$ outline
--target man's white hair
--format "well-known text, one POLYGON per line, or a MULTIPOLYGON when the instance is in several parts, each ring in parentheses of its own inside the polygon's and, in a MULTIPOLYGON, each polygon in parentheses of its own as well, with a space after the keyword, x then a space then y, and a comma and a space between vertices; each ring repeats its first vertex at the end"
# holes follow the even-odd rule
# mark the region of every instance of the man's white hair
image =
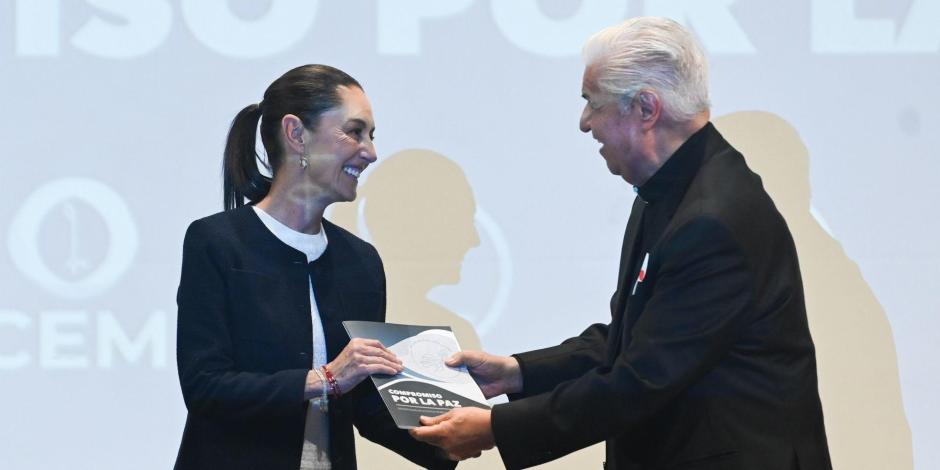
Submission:
POLYGON ((654 17, 637 17, 607 28, 593 35, 584 46, 582 56, 586 66, 596 66, 595 76, 600 91, 620 98, 622 107, 628 107, 638 92, 645 89, 654 90, 663 102, 663 110, 667 118, 675 122, 685 122, 709 108, 707 73, 707 64, 702 50, 690 32, 678 23, 668 18, 654 17))

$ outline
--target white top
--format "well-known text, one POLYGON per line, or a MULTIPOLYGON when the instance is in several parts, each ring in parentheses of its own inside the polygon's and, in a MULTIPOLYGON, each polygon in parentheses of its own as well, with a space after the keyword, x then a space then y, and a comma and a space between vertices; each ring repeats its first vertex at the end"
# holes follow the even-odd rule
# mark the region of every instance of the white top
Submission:
MULTIPOLYGON (((328 415, 321 412, 311 399, 307 407, 302 454, 299 469, 304 470, 331 470, 329 454, 329 426, 328 415)), ((253 206, 254 211, 271 233, 284 243, 306 255, 308 263, 318 259, 326 249, 328 241, 323 227, 317 234, 308 234, 296 231, 282 223, 256 206, 253 206)), ((313 356, 312 367, 318 368, 327 363, 327 351, 323 327, 317 306, 312 280, 308 275, 313 345, 313 356)))

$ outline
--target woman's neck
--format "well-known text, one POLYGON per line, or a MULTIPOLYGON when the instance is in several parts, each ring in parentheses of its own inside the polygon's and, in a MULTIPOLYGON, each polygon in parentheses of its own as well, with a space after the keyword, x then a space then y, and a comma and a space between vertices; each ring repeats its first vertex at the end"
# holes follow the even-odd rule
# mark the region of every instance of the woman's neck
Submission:
POLYGON ((326 205, 310 194, 302 194, 306 191, 290 190, 298 186, 287 184, 280 184, 276 178, 269 192, 256 206, 261 209, 283 224, 299 232, 310 234, 317 234, 321 229, 322 220, 326 205))

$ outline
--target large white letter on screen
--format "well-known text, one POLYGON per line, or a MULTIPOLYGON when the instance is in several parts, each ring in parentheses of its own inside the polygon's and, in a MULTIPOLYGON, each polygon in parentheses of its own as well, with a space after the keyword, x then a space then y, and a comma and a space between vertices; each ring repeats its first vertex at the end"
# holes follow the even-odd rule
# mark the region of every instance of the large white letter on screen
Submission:
POLYGON ((67 331, 68 326, 83 327, 87 321, 87 313, 81 312, 60 311, 62 312, 45 312, 40 318, 39 327, 40 355, 40 367, 45 368, 72 369, 88 367, 88 358, 74 349, 84 345, 85 335, 80 331, 67 331), (71 355, 62 350, 68 347, 72 348, 71 355))
POLYGON ((753 54, 757 51, 730 11, 730 6, 737 0, 647 0, 645 8, 645 14, 672 18, 679 22, 694 28, 705 49, 712 53, 725 54, 753 54))
MULTIPOLYGON (((20 330, 26 330, 31 322, 31 318, 22 312, 7 310, 0 310, 0 327, 6 325, 10 325, 20 330)), ((13 354, 4 353, 0 355, 0 370, 20 368, 26 366, 29 362, 29 355, 24 351, 20 351, 13 354)))
POLYGON ((102 368, 112 368, 114 364, 114 353, 117 352, 128 363, 133 363, 142 357, 149 345, 151 349, 151 366, 155 368, 161 368, 166 366, 167 349, 166 344, 167 335, 166 316, 162 311, 156 311, 141 328, 134 340, 126 334, 121 325, 111 312, 101 312, 98 317, 97 332, 98 365, 102 368))
POLYGON ((571 17, 559 20, 548 17, 541 11, 537 0, 516 0, 512 1, 494 0, 490 3, 495 22, 506 37, 519 48, 529 52, 545 56, 566 56, 578 54, 585 40, 592 34, 625 18, 628 10, 627 0, 582 0, 578 9, 571 17))
POLYGON ((417 55, 420 51, 420 26, 423 20, 455 15, 468 7, 474 0, 378 0, 377 27, 378 51, 382 54, 409 55, 417 55))
POLYGON ((113 23, 94 17, 81 27, 71 39, 71 43, 78 49, 93 55, 117 59, 131 58, 143 55, 157 48, 167 37, 172 27, 172 10, 164 0, 150 0, 130 2, 123 0, 85 0, 88 4, 121 18, 120 22, 113 23))
POLYGON ((859 19, 855 17, 854 6, 855 0, 813 0, 811 12, 812 50, 818 53, 852 53, 891 52, 894 46, 895 26, 893 20, 883 19, 859 19))
POLYGON ((902 52, 923 52, 930 53, 940 51, 940 0, 915 0, 910 8, 903 27, 897 39, 897 51, 902 52))
POLYGON ((59 0, 18 0, 15 4, 14 22, 15 40, 15 50, 17 55, 46 56, 53 56, 59 53, 60 7, 59 0))
POLYGON ((182 0, 181 7, 183 18, 195 37, 209 48, 223 55, 235 58, 260 58, 284 51, 296 44, 307 34, 315 18, 318 5, 317 0, 271 0, 269 9, 262 18, 247 20, 236 16, 231 10, 227 0, 182 0))

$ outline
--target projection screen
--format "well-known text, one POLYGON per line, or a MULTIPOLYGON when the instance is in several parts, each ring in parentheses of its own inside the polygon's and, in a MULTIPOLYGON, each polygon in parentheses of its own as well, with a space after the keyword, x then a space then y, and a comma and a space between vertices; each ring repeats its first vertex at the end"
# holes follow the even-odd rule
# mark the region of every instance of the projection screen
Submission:
MULTIPOLYGON (((793 231, 800 257, 832 455, 836 469, 940 469, 940 367, 940 264, 938 200, 940 130, 940 0, 580 0, 346 0, 10 0, 0 3, 0 48, 4 198, 0 205, 0 451, 4 468, 164 469, 173 466, 186 414, 175 366, 176 295, 184 230, 191 221, 221 210, 221 154, 229 124, 240 108, 259 101, 267 84, 297 64, 324 63, 344 69, 362 83, 375 111, 379 160, 362 175, 359 201, 336 206, 327 216, 375 244, 385 260, 389 284, 389 321, 454 325, 464 347, 508 354, 551 345, 609 318, 623 231, 635 193, 627 183, 608 172, 595 141, 577 130, 582 104, 580 47, 591 33, 629 17, 662 14, 692 28, 709 58, 713 122, 759 174, 793 231), (411 252, 421 269, 401 262, 411 252)), ((359 468, 412 468, 407 462, 361 442, 359 468)), ((599 468, 604 451, 597 445, 543 468, 599 468)), ((501 468, 495 451, 460 468, 501 468)))

